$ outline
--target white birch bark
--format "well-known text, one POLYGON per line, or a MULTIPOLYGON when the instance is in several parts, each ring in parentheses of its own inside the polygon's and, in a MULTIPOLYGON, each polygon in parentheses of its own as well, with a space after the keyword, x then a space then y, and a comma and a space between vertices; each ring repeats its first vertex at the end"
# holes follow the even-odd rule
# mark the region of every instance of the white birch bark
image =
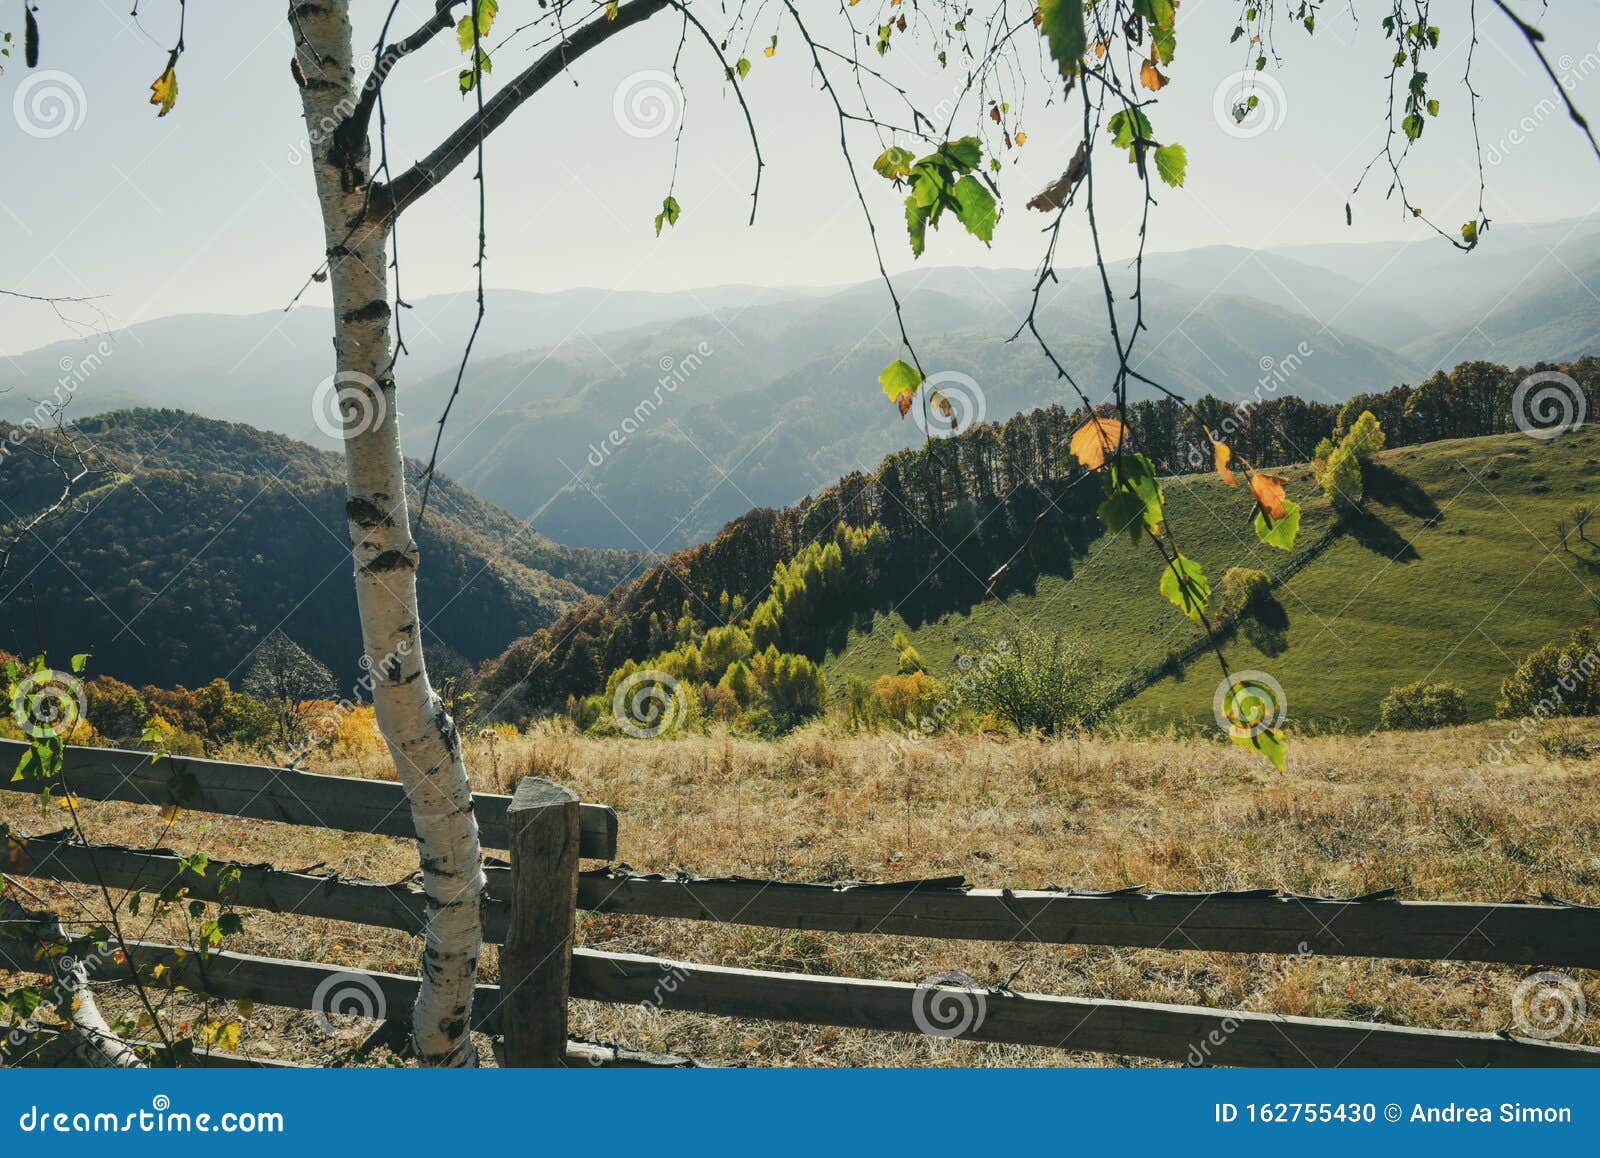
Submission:
MULTIPOLYGON (((145 1064, 130 1045, 114 1033, 101 1012, 90 988, 88 968, 69 953, 48 958, 52 979, 58 989, 73 996, 70 1006, 62 1006, 63 1032, 70 1044, 73 1056, 83 1065, 95 1068, 144 1068, 145 1064)), ((69 944, 69 939, 59 919, 52 914, 32 912, 8 898, 0 897, 0 916, 9 921, 39 923, 41 942, 60 946, 69 944)))
POLYGON ((418 1061, 425 1065, 473 1066, 477 1056, 468 1033, 481 941, 480 900, 484 884, 479 838, 459 735, 426 675, 415 585, 419 553, 411 532, 397 420, 386 271, 389 224, 376 211, 363 223, 371 155, 363 142, 358 154, 342 164, 329 159, 332 131, 356 107, 356 85, 348 0, 300 0, 291 4, 289 19, 295 42, 295 71, 312 148, 312 164, 323 221, 333 301, 335 365, 344 412, 347 507, 364 650, 371 669, 376 717, 413 811, 429 914, 412 1034, 418 1061))

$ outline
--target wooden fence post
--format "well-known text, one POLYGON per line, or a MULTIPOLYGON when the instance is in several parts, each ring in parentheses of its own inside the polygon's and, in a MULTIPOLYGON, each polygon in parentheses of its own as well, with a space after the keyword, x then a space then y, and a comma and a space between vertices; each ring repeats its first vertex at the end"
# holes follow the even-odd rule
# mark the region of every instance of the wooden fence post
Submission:
POLYGON ((512 1067, 550 1067, 564 1065, 567 1040, 568 1001, 575 920, 579 845, 579 800, 575 793, 547 780, 529 777, 519 782, 507 814, 508 842, 511 863, 512 893, 509 927, 500 957, 503 1064, 512 1067))

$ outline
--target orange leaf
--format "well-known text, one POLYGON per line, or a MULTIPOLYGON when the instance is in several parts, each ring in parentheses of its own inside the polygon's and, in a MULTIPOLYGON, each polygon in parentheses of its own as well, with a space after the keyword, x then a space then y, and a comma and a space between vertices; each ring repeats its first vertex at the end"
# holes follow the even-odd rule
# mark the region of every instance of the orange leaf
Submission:
POLYGON ((1237 479, 1228 465, 1233 457, 1233 453, 1228 445, 1220 441, 1213 440, 1215 463, 1217 471, 1221 478, 1231 486, 1237 486, 1237 479))
POLYGON ((1158 91, 1168 83, 1168 78, 1162 75, 1152 61, 1147 60, 1141 65, 1140 80, 1144 87, 1152 91, 1158 91))
POLYGON ((1068 448, 1087 470, 1095 470, 1101 467, 1110 453, 1117 449, 1128 431, 1126 427, 1119 419, 1092 417, 1072 436, 1068 448))
POLYGON ((1251 475, 1250 483, 1251 489, 1259 504, 1269 517, 1275 520, 1283 518, 1287 513, 1284 505, 1286 480, 1280 477, 1259 473, 1251 475))
POLYGON ((896 405, 902 418, 906 416, 912 406, 913 394, 909 389, 901 392, 896 399, 896 405))

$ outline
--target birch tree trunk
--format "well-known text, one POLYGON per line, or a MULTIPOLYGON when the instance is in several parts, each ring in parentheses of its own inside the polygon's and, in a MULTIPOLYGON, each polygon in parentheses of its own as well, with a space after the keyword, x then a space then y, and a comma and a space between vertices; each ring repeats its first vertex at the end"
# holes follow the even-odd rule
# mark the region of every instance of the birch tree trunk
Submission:
POLYGON ((364 651, 371 672, 377 724, 391 752, 414 817, 429 914, 412 1034, 418 1060, 423 1065, 470 1066, 478 1060, 468 1032, 481 940, 480 900, 484 886, 479 836, 458 732, 426 675, 415 584, 420 553, 411 533, 396 406, 387 271, 388 218, 368 205, 370 152, 364 140, 351 155, 331 158, 333 129, 347 117, 358 101, 348 0, 293 0, 288 16, 295 41, 294 74, 300 88, 325 236, 333 301, 336 389, 344 421, 348 516, 364 651))

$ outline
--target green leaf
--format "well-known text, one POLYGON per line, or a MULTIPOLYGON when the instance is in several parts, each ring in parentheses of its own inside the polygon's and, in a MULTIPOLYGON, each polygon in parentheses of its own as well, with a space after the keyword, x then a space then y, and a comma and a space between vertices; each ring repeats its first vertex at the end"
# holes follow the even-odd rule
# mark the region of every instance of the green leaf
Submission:
POLYGON ((886 367, 880 374, 878 379, 885 393, 891 401, 896 401, 905 391, 915 391, 923 379, 922 374, 913 365, 898 359, 886 367))
POLYGON ((1407 115, 1402 122, 1402 128, 1408 140, 1413 143, 1419 138, 1423 131, 1424 121, 1420 115, 1413 113, 1407 115))
MULTIPOLYGON (((960 172, 968 172, 980 165, 982 153, 981 141, 977 137, 969 136, 942 145, 935 156, 947 162, 948 167, 960 172)), ((930 162, 935 158, 927 158, 930 162)))
POLYGON ((998 214, 995 199, 985 185, 977 178, 968 173, 954 186, 953 195, 956 202, 955 212, 957 217, 971 234, 987 244, 991 243, 998 214))
POLYGON ((1292 551, 1299 528, 1301 513, 1299 504, 1285 497, 1283 504, 1285 511, 1284 517, 1273 521, 1258 507, 1254 519, 1254 527, 1259 540, 1265 544, 1286 551, 1292 551))
POLYGON ((1057 63, 1063 77, 1075 76, 1081 68, 1087 42, 1084 18, 1084 6, 1082 0, 1040 0, 1038 7, 1041 31, 1047 41, 1051 55, 1057 63))
POLYGON ((736 63, 734 68, 740 80, 742 80, 747 77, 752 67, 751 63, 747 58, 741 57, 736 63))
POLYGON ((90 657, 89 653, 80 653, 72 656, 70 662, 72 673, 81 673, 84 669, 90 657))
MULTIPOLYGON (((498 0, 476 0, 477 22, 477 40, 480 44, 488 34, 498 11, 498 0)), ((461 51, 470 52, 474 45, 474 30, 472 14, 469 10, 467 15, 462 16, 457 24, 458 41, 461 51)))
POLYGON ((1202 624, 1202 614, 1209 604, 1210 594, 1209 583, 1200 565, 1180 554, 1164 568, 1160 582, 1160 593, 1177 606, 1192 621, 1198 625, 1202 624))
POLYGON ((1125 454, 1109 461, 1104 486, 1105 500, 1099 508, 1099 514, 1113 533, 1127 532, 1135 542, 1147 526, 1152 532, 1159 532, 1163 517, 1163 496, 1153 465, 1146 456, 1125 454))
POLYGON ((1478 225, 1475 220, 1464 223, 1461 229, 1461 235, 1468 248, 1474 248, 1478 242, 1478 225))
POLYGON ((675 226, 681 214, 681 207, 673 196, 669 195, 664 198, 661 212, 654 219, 656 237, 660 236, 663 225, 675 226))
POLYGON ((910 176, 914 156, 912 152, 902 147, 892 146, 884 151, 873 163, 874 170, 881 176, 887 179, 901 179, 910 176))
POLYGON ((926 228, 931 211, 927 207, 916 204, 912 198, 906 201, 906 214, 909 240, 915 257, 920 257, 925 250, 926 228))
POLYGON ((1281 774, 1286 771, 1286 760, 1287 744, 1279 730, 1268 728, 1252 734, 1245 731, 1230 729, 1227 734, 1232 742, 1256 752, 1269 760, 1281 774))
POLYGON ((1161 145, 1153 151, 1158 175, 1168 186, 1177 187, 1184 185, 1187 161, 1186 149, 1181 144, 1161 145))
POLYGON ((1135 544, 1143 532, 1146 504, 1142 499, 1128 491, 1115 491, 1104 500, 1098 510, 1100 517, 1113 534, 1126 532, 1135 544))

